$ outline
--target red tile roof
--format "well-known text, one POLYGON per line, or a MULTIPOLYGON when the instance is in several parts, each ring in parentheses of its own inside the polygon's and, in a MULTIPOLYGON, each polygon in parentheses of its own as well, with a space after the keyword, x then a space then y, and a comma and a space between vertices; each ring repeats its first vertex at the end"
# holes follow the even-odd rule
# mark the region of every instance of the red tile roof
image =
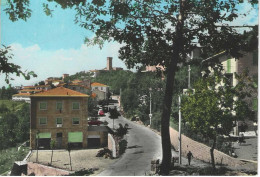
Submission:
POLYGON ((30 96, 32 94, 30 93, 20 93, 12 95, 13 96, 30 96))
POLYGON ((90 85, 92 86, 96 86, 109 87, 107 85, 100 83, 95 82, 90 85))
POLYGON ((31 96, 32 97, 89 97, 89 95, 78 92, 67 88, 61 87, 56 87, 58 88, 51 89, 47 91, 39 93, 37 93, 31 96))

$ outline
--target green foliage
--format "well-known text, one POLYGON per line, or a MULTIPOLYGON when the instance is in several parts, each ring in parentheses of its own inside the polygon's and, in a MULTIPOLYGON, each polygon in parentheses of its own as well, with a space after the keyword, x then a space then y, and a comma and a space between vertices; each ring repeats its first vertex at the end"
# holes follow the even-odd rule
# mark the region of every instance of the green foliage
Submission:
POLYGON ((228 81, 226 77, 216 68, 215 68, 214 74, 200 80, 196 83, 194 87, 196 91, 194 95, 183 97, 182 106, 182 111, 185 122, 188 122, 192 129, 196 130, 201 133, 205 136, 210 138, 214 137, 218 134, 228 135, 234 125, 233 124, 234 121, 242 120, 252 114, 245 100, 248 97, 250 97, 250 91, 244 90, 250 84, 246 84, 245 79, 249 78, 246 72, 240 75, 235 75, 238 80, 238 84, 234 87, 228 85, 228 81), (235 110, 236 114, 233 114, 235 110))
POLYGON ((52 150, 55 149, 56 141, 52 139, 50 142, 50 147, 52 150))
POLYGON ((161 112, 159 111, 154 113, 153 112, 152 119, 152 124, 151 128, 156 129, 158 131, 160 131, 161 127, 161 112))
POLYGON ((12 167, 14 162, 16 161, 20 161, 24 159, 28 153, 29 152, 29 148, 27 148, 21 147, 19 151, 18 152, 17 147, 13 147, 4 150, 0 150, 0 167, 0 175, 1 175, 6 172, 10 170, 11 170, 12 167))
POLYGON ((118 127, 115 131, 115 135, 121 138, 125 137, 123 136, 126 135, 128 132, 128 124, 126 124, 123 126, 120 122, 119 124, 119 129, 118 127))
POLYGON ((80 80, 87 79, 91 79, 92 74, 88 72, 82 71, 80 72, 78 72, 73 75, 71 75, 65 78, 64 81, 65 83, 69 83, 67 82, 75 80, 77 79, 80 80))
MULTIPOLYGON (((22 75, 26 80, 28 80, 32 77, 37 77, 37 75, 32 71, 28 72, 24 72, 22 71, 20 66, 14 64, 9 62, 12 59, 13 55, 12 53, 11 55, 11 51, 10 46, 6 47, 7 46, 2 46, 5 48, 0 48, 0 73, 3 74, 1 73, 5 74, 5 81, 8 85, 10 80, 14 80, 10 77, 10 73, 11 74, 15 73, 17 77, 18 76, 22 75)), ((10 15, 10 18, 13 18, 12 15, 10 15)), ((10 12, 11 14, 15 12, 10 12)), ((12 11, 12 8, 11 10, 8 11, 12 11)), ((21 2, 23 1, 18 1, 21 2)))
POLYGON ((117 119, 118 117, 119 115, 120 117, 120 114, 115 107, 114 109, 110 109, 109 111, 110 115, 109 118, 113 119, 117 119))
POLYGON ((7 87, 3 86, 0 90, 0 100, 8 100, 12 99, 12 95, 19 93, 17 91, 17 90, 12 87, 5 88, 7 87))
POLYGON ((119 153, 120 155, 124 153, 127 147, 127 141, 125 139, 121 139, 123 140, 119 141, 119 153))
POLYGON ((9 107, 2 103, 0 107, 0 139, 2 143, 0 145, 0 150, 5 148, 12 147, 19 143, 23 142, 29 139, 30 121, 29 103, 23 103, 18 106, 13 106, 9 107))
MULTIPOLYGON (((226 77, 222 72, 222 68, 217 66, 212 68, 213 72, 205 77, 199 80, 194 86, 195 94, 188 96, 183 96, 181 107, 183 117, 183 121, 188 124, 191 129, 196 133, 200 133, 206 138, 213 140, 212 147, 212 153, 215 148, 217 136, 224 135, 229 135, 230 132, 235 125, 234 122, 240 120, 244 120, 246 117, 253 118, 253 111, 249 107, 246 101, 247 98, 251 96, 249 92, 252 92, 253 86, 249 90, 251 80, 248 74, 248 70, 239 75, 236 74, 235 76, 239 83, 235 86, 229 85, 228 79, 226 77)), ((215 166, 214 161, 212 158, 212 164, 214 168, 215 166)))
POLYGON ((102 83, 108 85, 109 85, 110 88, 109 88, 112 93, 116 95, 119 95, 120 93, 120 87, 123 91, 126 88, 128 79, 134 74, 134 73, 130 71, 118 70, 120 71, 116 71, 102 72, 95 78, 92 79, 92 82, 97 82, 102 83))

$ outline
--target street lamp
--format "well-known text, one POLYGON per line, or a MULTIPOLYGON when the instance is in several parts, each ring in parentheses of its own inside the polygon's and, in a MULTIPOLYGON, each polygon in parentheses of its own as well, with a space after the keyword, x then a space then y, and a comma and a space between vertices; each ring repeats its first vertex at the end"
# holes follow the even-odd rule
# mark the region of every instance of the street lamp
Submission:
POLYGON ((152 88, 149 88, 150 94, 150 112, 149 116, 150 120, 150 128, 151 126, 151 122, 152 124, 151 120, 152 116, 151 109, 151 94, 152 88))

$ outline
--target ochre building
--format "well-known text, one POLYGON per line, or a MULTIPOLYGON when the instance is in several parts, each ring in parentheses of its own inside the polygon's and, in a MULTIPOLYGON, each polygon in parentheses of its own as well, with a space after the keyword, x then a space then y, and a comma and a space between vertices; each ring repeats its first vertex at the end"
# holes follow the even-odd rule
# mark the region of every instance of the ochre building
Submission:
POLYGON ((55 140, 56 146, 57 149, 62 148, 62 149, 67 148, 68 142, 73 147, 80 148, 84 148, 91 147, 91 144, 88 145, 88 139, 93 138, 90 142, 95 142, 96 145, 101 146, 107 146, 107 132, 103 130, 101 131, 92 131, 88 133, 88 106, 87 104, 89 95, 84 94, 79 92, 62 87, 58 87, 45 92, 37 93, 31 96, 31 118, 30 141, 30 145, 32 149, 36 149, 38 144, 39 149, 49 149, 51 140, 55 140))

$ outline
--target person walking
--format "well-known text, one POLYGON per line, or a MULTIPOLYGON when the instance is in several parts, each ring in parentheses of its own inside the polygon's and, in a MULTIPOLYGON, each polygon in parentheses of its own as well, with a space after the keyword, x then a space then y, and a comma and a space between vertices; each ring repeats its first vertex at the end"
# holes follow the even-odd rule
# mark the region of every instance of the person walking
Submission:
POLYGON ((189 166, 190 165, 191 159, 192 156, 193 158, 193 155, 190 150, 187 155, 188 161, 189 166))

